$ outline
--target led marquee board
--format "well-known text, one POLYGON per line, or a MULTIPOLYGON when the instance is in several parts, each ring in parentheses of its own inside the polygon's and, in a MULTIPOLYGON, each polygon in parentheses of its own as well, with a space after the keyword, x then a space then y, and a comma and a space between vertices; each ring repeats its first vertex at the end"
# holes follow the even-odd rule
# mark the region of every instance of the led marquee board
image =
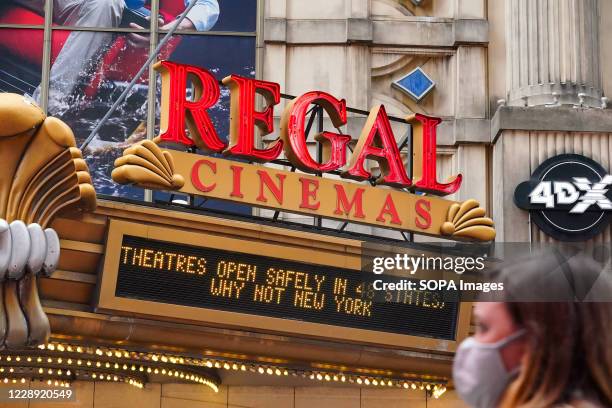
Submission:
MULTIPOLYGON (((151 234, 150 227, 128 223, 121 229, 114 222, 109 233, 99 308, 120 310, 208 322, 212 324, 317 335, 356 330, 350 338, 359 339, 359 332, 374 332, 393 337, 417 337, 455 342, 460 303, 446 301, 441 293, 418 291, 375 292, 372 287, 372 281, 380 276, 338 266, 284 259, 287 252, 280 254, 272 248, 268 251, 249 245, 246 241, 229 245, 204 238, 194 239, 186 235, 180 239, 181 231, 169 230, 151 234)), ((323 259, 313 254, 312 261, 323 259)))

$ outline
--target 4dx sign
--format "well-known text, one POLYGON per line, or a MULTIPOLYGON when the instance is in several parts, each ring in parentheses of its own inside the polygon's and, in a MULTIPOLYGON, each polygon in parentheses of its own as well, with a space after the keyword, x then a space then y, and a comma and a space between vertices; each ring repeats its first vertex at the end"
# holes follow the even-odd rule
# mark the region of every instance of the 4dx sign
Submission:
POLYGON ((596 236, 609 224, 612 207, 610 187, 612 183, 612 177, 600 164, 589 158, 575 154, 563 154, 547 159, 533 173, 530 180, 523 182, 517 186, 514 195, 514 200, 517 206, 530 212, 532 219, 547 234, 561 241, 582 241, 596 236))
POLYGON ((582 177, 574 177, 573 182, 561 181, 552 182, 550 181, 544 181, 538 184, 534 190, 529 195, 531 204, 541 204, 548 208, 555 208, 556 205, 573 205, 569 213, 579 214, 583 213, 592 206, 596 206, 603 210, 612 210, 612 202, 605 196, 609 189, 609 185, 612 184, 612 175, 607 175, 599 182, 593 183, 586 178, 582 177))

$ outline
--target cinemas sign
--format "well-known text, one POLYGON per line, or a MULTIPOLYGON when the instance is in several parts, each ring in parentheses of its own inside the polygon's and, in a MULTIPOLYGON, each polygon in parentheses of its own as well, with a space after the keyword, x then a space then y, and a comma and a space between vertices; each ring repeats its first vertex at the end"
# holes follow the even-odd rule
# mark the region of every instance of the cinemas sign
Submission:
POLYGON ((272 134, 274 130, 274 106, 280 103, 280 86, 275 83, 232 75, 222 80, 231 92, 229 144, 218 134, 207 112, 220 98, 220 88, 217 79, 206 69, 161 60, 155 67, 162 76, 161 135, 153 141, 147 140, 129 147, 116 162, 112 177, 118 183, 132 183, 143 187, 198 195, 261 207, 378 226, 453 239, 489 241, 495 238, 493 222, 474 199, 460 203, 440 198, 458 191, 463 181, 460 173, 447 182, 439 182, 436 167, 436 130, 441 119, 418 114, 407 117, 406 122, 412 126, 412 179, 408 176, 384 106, 380 105, 372 109, 350 157, 348 153, 352 136, 328 131, 317 134, 314 138, 323 146, 323 162, 317 162, 310 153, 306 141, 306 121, 311 104, 323 108, 336 128, 347 124, 347 103, 327 93, 316 91, 306 93, 289 102, 282 115, 278 139, 263 147, 257 142, 255 128, 259 128, 262 135, 272 134), (279 158, 283 154, 299 172, 287 171, 252 163, 266 163, 279 158), (165 148, 161 146, 195 147, 211 155, 203 155, 165 148), (368 168, 367 160, 378 161, 381 174, 375 177, 368 168), (187 98, 186 86, 189 80, 195 88, 193 101, 187 98), (257 94, 265 99, 265 108, 259 111, 255 105, 257 94), (322 176, 331 171, 341 176, 322 176))

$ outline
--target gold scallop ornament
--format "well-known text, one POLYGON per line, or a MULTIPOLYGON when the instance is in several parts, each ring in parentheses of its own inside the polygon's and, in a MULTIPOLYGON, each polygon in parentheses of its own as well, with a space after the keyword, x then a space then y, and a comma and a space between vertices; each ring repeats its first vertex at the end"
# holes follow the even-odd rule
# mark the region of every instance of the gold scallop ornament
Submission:
POLYGON ((480 241, 491 241, 495 239, 496 234, 493 220, 485 216, 486 212, 475 199, 469 199, 461 203, 455 203, 450 206, 447 215, 446 220, 442 225, 440 229, 441 234, 445 236, 456 238, 472 239, 480 241))
POLYGON ((175 173, 175 168, 173 159, 170 153, 161 149, 158 145, 160 138, 158 137, 152 140, 144 140, 131 146, 124 151, 122 156, 117 159, 114 164, 115 168, 111 175, 113 180, 120 184, 133 184, 145 188, 168 190, 178 190, 185 184, 185 180, 183 176, 175 173))

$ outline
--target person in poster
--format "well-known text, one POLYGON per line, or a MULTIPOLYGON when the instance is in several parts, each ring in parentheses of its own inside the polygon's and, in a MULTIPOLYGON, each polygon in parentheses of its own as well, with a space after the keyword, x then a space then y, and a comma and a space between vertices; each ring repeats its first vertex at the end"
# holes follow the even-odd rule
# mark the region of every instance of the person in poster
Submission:
MULTIPOLYGON (((113 39, 113 32, 72 31, 57 57, 50 70, 49 95, 49 111, 52 113, 66 106, 70 98, 76 90, 79 80, 94 68, 103 51, 113 39)), ((115 28, 120 26, 125 14, 130 10, 142 11, 147 10, 144 6, 144 1, 106 0, 53 0, 53 23, 67 26, 101 28, 115 28)), ((197 2, 177 29, 186 30, 208 31, 216 24, 220 13, 218 0, 194 0, 197 2)), ((33 11, 44 16, 44 0, 13 0, 14 3, 33 11)), ((148 47, 149 41, 147 37, 131 34, 129 38, 131 46, 142 48, 148 47)), ((33 98, 40 103, 40 85, 35 90, 33 98)), ((171 28, 172 21, 160 25, 162 31, 171 28)), ((143 28, 133 22, 127 25, 131 28, 143 28)), ((184 2, 185 7, 189 4, 189 0, 172 0, 184 2)))

